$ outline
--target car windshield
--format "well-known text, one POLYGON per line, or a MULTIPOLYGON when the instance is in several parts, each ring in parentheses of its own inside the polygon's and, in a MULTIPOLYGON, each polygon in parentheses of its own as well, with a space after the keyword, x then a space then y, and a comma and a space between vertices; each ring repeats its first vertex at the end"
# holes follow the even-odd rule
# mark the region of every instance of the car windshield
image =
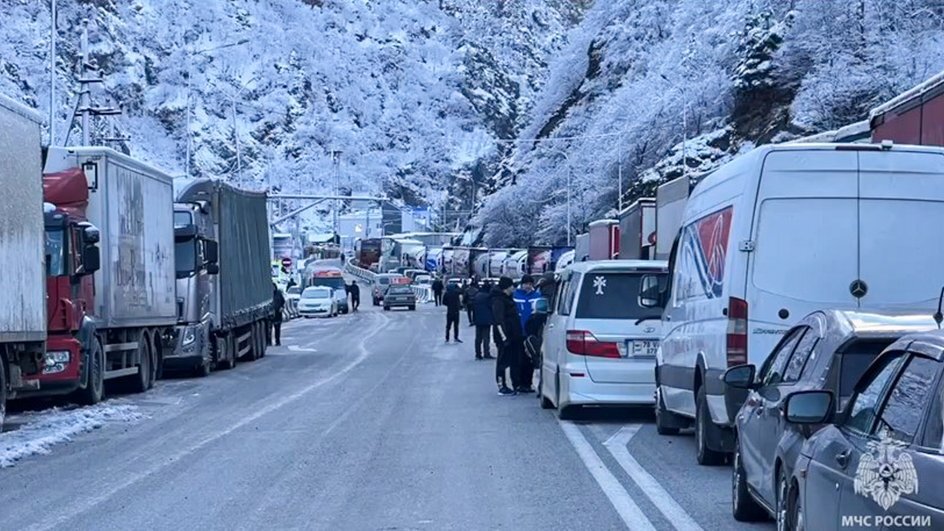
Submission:
POLYGON ((379 284, 383 286, 384 285, 389 285, 391 280, 391 277, 381 276, 377 278, 379 284))
MULTIPOLYGON (((640 305, 639 300, 641 281, 645 274, 637 272, 591 271, 585 274, 581 288, 575 317, 586 319, 635 319, 657 315, 661 311, 656 308, 647 308, 640 305)), ((664 283, 667 278, 666 274, 659 274, 660 285, 664 283)))
POLYGON ((411 294, 412 290, 408 287, 404 286, 391 286, 387 291, 387 293, 392 294, 398 295, 403 294, 411 294))
POLYGON ((328 289, 318 288, 308 288, 302 293, 301 298, 304 299, 326 299, 330 298, 332 290, 328 289))
POLYGON ((177 277, 181 278, 189 276, 193 274, 196 268, 196 247, 197 241, 193 238, 175 242, 175 261, 177 277))

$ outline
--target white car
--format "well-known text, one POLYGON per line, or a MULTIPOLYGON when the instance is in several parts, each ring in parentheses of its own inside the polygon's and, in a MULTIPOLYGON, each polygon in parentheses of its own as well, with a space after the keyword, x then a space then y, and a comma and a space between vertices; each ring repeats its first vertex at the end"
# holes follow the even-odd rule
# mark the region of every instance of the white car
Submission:
POLYGON ((885 311, 901 308, 935 310, 944 277, 944 243, 926 234, 944 218, 944 149, 883 144, 782 144, 760 147, 729 162, 699 182, 685 205, 681 226, 669 258, 671 282, 659 303, 664 306, 661 348, 657 365, 658 387, 656 421, 658 432, 669 434, 694 423, 697 459, 700 464, 720 464, 734 446, 732 422, 747 393, 726 393, 720 376, 731 366, 748 363, 760 367, 782 335, 802 317, 821 308, 885 311))
POLYGON ((656 293, 667 279, 667 265, 665 261, 631 260, 585 261, 571 265, 562 275, 556 305, 548 319, 543 340, 538 393, 545 409, 557 408, 560 418, 571 417, 583 406, 653 405, 654 401, 654 364, 661 334, 660 309, 643 307, 641 294, 644 288, 656 293))
POLYGON ((306 288, 302 293, 298 305, 298 311, 301 316, 306 318, 317 317, 333 317, 338 315, 338 305, 332 288, 321 286, 314 286, 306 288))

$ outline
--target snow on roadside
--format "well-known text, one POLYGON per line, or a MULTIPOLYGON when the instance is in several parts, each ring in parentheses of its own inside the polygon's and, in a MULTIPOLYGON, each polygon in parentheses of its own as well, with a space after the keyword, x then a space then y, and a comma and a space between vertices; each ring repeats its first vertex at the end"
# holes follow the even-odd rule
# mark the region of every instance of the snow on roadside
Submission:
POLYGON ((8 416, 8 421, 24 421, 23 426, 16 430, 0 434, 0 468, 12 467, 19 460, 32 455, 45 455, 51 453, 53 445, 72 441, 75 436, 98 429, 108 424, 134 422, 144 418, 136 406, 117 400, 111 400, 94 406, 78 408, 55 408, 48 410, 18 414, 14 417, 8 416))

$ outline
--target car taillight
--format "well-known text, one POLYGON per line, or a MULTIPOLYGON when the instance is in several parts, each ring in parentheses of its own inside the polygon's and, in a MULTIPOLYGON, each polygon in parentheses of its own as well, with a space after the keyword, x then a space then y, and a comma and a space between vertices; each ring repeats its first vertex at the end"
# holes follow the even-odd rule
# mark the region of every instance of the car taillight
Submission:
POLYGON ((566 332, 566 347, 569 352, 573 354, 595 357, 616 358, 621 358, 618 345, 614 342, 607 342, 599 341, 590 331, 576 330, 570 330, 566 332))
POLYGON ((726 340, 726 356, 728 368, 734 366, 747 363, 747 341, 748 319, 748 303, 744 300, 730 296, 728 308, 728 324, 726 340))

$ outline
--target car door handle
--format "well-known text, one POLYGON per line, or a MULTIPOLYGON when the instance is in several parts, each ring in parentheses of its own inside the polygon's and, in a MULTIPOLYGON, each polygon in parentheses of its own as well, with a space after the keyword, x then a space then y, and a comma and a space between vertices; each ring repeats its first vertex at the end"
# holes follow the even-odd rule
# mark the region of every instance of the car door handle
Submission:
POLYGON ((848 449, 838 453, 835 457, 836 461, 839 466, 844 469, 848 465, 850 452, 848 449))

